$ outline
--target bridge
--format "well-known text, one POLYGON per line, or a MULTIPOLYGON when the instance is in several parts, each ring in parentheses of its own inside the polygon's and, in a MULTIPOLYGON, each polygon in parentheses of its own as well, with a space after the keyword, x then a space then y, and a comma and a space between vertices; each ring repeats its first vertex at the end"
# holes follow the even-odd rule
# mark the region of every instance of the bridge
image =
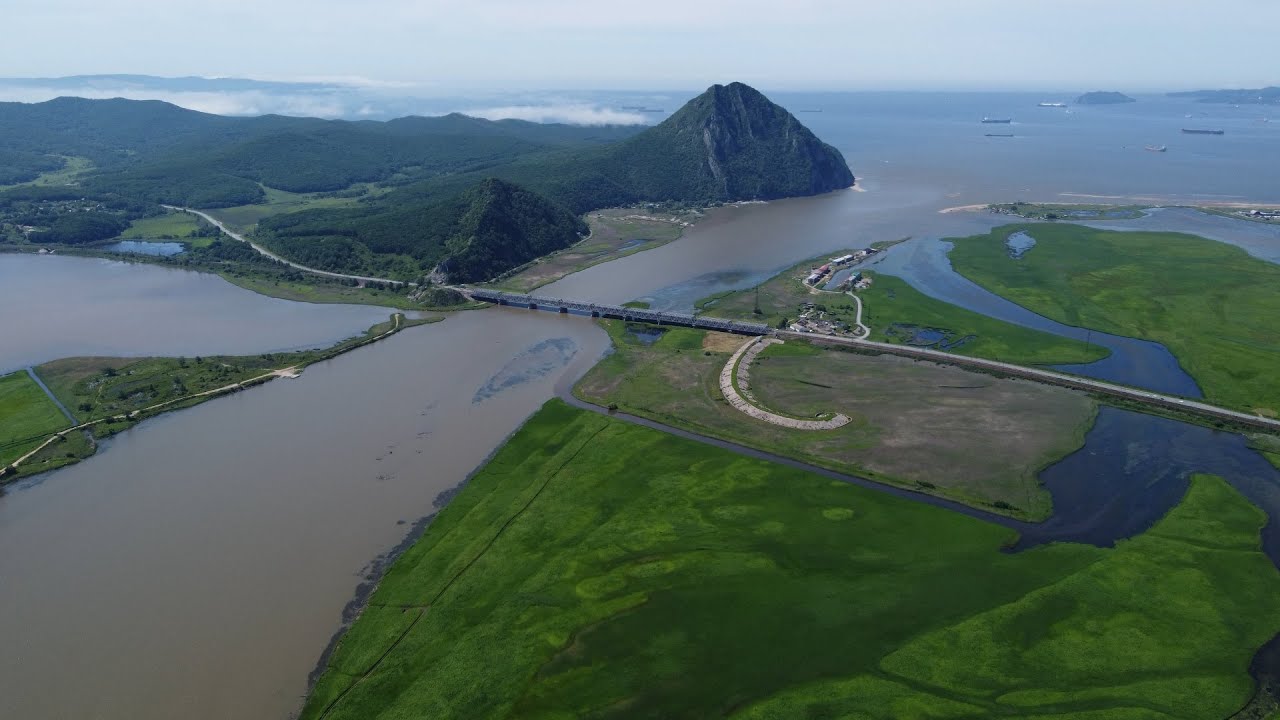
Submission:
POLYGON ((505 306, 525 307, 531 309, 553 310, 566 314, 577 314, 635 322, 679 326, 752 336, 770 334, 770 328, 763 324, 691 315, 687 314, 603 304, 591 303, 482 289, 468 288, 464 292, 473 299, 505 306))

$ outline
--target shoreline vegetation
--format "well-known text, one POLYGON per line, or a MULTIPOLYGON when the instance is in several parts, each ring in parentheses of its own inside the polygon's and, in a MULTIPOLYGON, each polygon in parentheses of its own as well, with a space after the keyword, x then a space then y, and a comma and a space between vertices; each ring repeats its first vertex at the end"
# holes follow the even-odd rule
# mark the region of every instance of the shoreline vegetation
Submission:
POLYGON ((982 235, 948 239, 955 245, 949 256, 957 272, 990 291, 1043 316, 1068 325, 1158 342, 1166 347, 1203 390, 1206 401, 1272 418, 1280 414, 1280 380, 1273 371, 1280 366, 1280 300, 1273 290, 1280 285, 1280 266, 1250 256, 1242 249, 1189 234, 1166 232, 1096 230, 1076 224, 1009 224, 982 235), (1035 246, 1017 258, 1011 258, 1005 243, 1015 233, 1024 233, 1035 240, 1035 246))
MULTIPOLYGON (((870 340, 944 350, 956 354, 1027 365, 1049 365, 1087 363, 1105 358, 1110 353, 1105 348, 1008 323, 929 297, 898 277, 865 270, 860 273, 872 280, 870 286, 856 291, 865 324, 871 328, 870 340)), ((827 262, 826 255, 798 263, 755 287, 712 295, 695 303, 701 315, 765 323, 771 327, 784 327, 812 305, 810 312, 822 313, 822 319, 840 326, 854 327, 857 319, 857 302, 845 293, 811 287, 804 282, 811 268, 827 262)))
POLYGON ((574 273, 600 264, 659 247, 683 237, 684 231, 701 219, 708 208, 661 204, 653 207, 611 208, 588 213, 586 218, 591 234, 577 244, 535 259, 485 283, 496 289, 520 293, 527 293, 574 273))
POLYGON ((797 718, 854 713, 885 720, 915 713, 944 719, 986 716, 1227 717, 1249 703, 1255 688, 1247 672, 1252 654, 1280 628, 1280 574, 1259 548, 1265 516, 1218 477, 1195 476, 1183 500, 1147 532, 1107 548, 1061 542, 1009 554, 1016 533, 985 522, 615 420, 551 400, 468 481, 407 551, 394 561, 353 626, 341 637, 301 712, 303 720, 340 720, 387 715, 442 718, 531 716, 797 718), (1186 645, 1186 627, 1198 628, 1195 646, 1186 645), (1153 605, 1150 597, 1177 599, 1153 605))
POLYGON ((82 461, 96 452, 98 442, 161 414, 188 407, 276 379, 297 377, 307 366, 330 359, 394 335, 407 328, 443 320, 442 315, 411 319, 397 312, 387 321, 373 326, 364 333, 322 349, 240 356, 118 358, 114 357, 75 357, 51 361, 31 369, 75 418, 70 421, 25 370, 0 377, 0 419, 4 420, 0 437, 0 485, 82 461))

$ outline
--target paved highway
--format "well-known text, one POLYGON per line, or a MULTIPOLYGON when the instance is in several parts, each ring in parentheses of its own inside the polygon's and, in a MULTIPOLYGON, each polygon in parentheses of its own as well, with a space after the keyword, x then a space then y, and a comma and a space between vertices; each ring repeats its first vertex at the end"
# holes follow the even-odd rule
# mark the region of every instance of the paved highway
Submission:
POLYGON ((381 278, 346 274, 320 270, 299 264, 280 257, 262 246, 245 237, 230 230, 221 222, 203 211, 183 207, 164 205, 163 207, 174 210, 191 213, 204 219, 217 227, 224 233, 236 240, 248 244, 256 251, 266 257, 301 271, 328 277, 389 284, 397 286, 405 284, 403 281, 381 278))

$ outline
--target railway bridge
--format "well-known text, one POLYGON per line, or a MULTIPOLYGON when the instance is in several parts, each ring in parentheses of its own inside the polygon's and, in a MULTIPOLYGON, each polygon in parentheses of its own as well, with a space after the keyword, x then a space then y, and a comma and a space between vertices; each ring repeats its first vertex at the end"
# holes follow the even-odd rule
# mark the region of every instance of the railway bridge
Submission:
POLYGON ((465 291, 472 299, 507 306, 526 307, 532 309, 554 310, 564 314, 577 314, 628 321, 687 327, 753 336, 769 334, 771 329, 764 324, 697 316, 688 314, 604 304, 582 302, 555 298, 511 293, 484 289, 469 288, 465 291))

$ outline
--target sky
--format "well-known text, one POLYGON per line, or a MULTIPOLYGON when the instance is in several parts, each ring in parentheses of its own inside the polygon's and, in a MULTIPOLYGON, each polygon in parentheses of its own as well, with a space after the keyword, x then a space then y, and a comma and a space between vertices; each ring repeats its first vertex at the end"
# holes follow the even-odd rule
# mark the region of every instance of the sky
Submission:
POLYGON ((109 73, 338 80, 367 87, 444 93, 471 90, 572 89, 694 89, 736 79, 771 90, 1004 89, 1062 90, 1101 87, 1133 91, 1280 85, 1280 2, 1274 0, 629 0, 57 0, 0 0, 5 31, 0 47, 0 76, 21 77, 109 73))

